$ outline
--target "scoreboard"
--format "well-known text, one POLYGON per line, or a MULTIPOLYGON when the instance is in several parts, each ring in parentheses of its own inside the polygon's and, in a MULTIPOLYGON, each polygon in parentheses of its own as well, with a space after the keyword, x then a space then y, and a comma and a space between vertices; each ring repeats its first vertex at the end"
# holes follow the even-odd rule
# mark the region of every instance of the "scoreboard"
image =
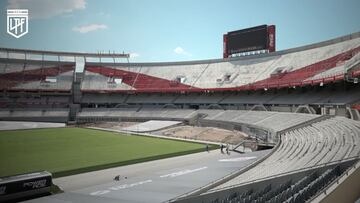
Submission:
POLYGON ((261 25, 255 27, 239 30, 226 33, 223 38, 224 48, 223 57, 227 59, 229 55, 240 53, 261 50, 267 50, 270 52, 275 52, 275 26, 273 25, 267 26, 269 25, 261 25))

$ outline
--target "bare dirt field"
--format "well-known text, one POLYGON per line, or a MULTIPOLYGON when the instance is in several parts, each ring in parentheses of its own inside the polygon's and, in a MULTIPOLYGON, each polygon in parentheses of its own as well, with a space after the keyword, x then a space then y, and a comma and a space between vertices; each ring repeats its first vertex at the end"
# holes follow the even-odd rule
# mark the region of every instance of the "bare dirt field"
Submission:
POLYGON ((216 128, 208 127, 183 126, 179 126, 173 128, 161 130, 156 132, 153 132, 153 134, 164 135, 164 136, 177 137, 189 139, 201 140, 206 141, 220 142, 232 144, 237 144, 248 137, 247 135, 241 132, 237 131, 233 131, 216 128))
MULTIPOLYGON (((183 126, 179 126, 152 132, 151 134, 161 135, 165 136, 197 140, 219 142, 226 143, 235 145, 239 143, 243 140, 248 138, 247 134, 237 131, 233 131, 222 129, 210 127, 183 126)), ((100 123, 90 123, 81 125, 81 127, 95 127, 106 128, 110 129, 121 130, 126 127, 141 123, 139 122, 102 122, 100 123)))

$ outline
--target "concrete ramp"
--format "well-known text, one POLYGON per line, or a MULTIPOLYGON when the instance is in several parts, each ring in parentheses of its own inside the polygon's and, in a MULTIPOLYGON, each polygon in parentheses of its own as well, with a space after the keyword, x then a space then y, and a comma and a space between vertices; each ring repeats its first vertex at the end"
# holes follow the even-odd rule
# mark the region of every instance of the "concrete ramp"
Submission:
POLYGON ((0 131, 5 130, 18 130, 27 129, 46 128, 53 128, 64 127, 66 126, 65 123, 55 123, 37 122, 25 122, 7 121, 0 121, 0 131))
POLYGON ((183 122, 175 121, 165 121, 151 120, 149 121, 138 124, 137 124, 127 127, 121 129, 125 131, 138 132, 148 132, 160 130, 165 128, 172 127, 178 125, 179 125, 183 122))

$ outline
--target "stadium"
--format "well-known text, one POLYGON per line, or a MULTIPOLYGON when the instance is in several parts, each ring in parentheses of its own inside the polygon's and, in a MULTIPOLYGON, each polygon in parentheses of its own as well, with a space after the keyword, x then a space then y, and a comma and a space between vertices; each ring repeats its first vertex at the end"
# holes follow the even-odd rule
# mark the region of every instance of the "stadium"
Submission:
POLYGON ((306 45, 275 51, 275 25, 260 25, 223 34, 223 57, 219 59, 164 62, 132 62, 129 53, 102 53, 51 51, 0 47, 0 202, 117 202, 232 203, 289 202, 357 202, 360 198, 360 31, 306 45))

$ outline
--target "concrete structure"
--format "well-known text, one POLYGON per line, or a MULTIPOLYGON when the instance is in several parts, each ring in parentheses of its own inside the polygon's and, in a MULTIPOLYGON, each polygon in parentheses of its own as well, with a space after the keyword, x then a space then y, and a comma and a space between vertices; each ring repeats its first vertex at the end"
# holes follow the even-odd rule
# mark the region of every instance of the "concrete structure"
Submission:
POLYGON ((166 128, 167 128, 182 124, 178 121, 162 121, 150 120, 139 124, 131 125, 133 126, 126 127, 122 129, 123 131, 140 132, 149 132, 159 130, 166 128))

